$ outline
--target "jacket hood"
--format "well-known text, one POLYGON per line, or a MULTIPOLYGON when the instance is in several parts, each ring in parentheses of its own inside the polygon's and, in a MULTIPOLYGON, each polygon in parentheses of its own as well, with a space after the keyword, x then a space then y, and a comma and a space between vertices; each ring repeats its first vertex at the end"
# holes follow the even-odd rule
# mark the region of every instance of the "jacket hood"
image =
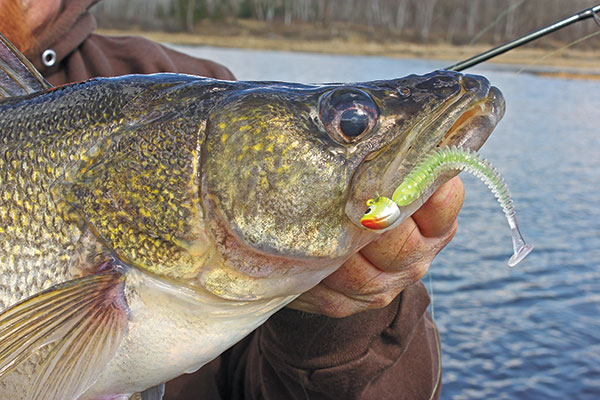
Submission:
POLYGON ((81 44, 91 33, 96 27, 96 22, 94 17, 88 10, 100 0, 64 0, 60 10, 56 17, 41 30, 36 35, 36 45, 25 54, 33 63, 39 71, 45 74, 56 68, 58 64, 81 44), (51 59, 54 53, 54 60, 51 59))

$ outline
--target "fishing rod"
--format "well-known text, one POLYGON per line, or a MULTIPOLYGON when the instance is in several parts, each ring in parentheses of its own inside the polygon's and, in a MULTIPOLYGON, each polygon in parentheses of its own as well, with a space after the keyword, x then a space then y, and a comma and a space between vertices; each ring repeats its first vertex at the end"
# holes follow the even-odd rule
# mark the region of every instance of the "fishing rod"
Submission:
POLYGON ((494 48, 445 68, 445 70, 454 71, 461 71, 483 62, 536 39, 563 28, 576 22, 590 18, 594 18, 595 22, 600 26, 600 4, 581 11, 569 17, 544 27, 494 48))

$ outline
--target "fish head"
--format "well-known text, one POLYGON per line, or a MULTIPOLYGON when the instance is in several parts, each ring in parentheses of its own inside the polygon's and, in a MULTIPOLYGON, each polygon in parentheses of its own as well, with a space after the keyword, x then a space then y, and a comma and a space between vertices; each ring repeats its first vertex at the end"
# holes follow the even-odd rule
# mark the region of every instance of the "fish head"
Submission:
MULTIPOLYGON (((208 116, 202 156, 201 199, 206 226, 220 256, 219 260, 203 269, 198 278, 201 285, 219 296, 237 299, 251 299, 299 293, 312 287, 342 264, 344 260, 374 238, 375 234, 361 225, 360 220, 365 212, 367 201, 377 194, 390 196, 419 158, 437 146, 453 145, 479 149, 504 113, 504 100, 499 90, 482 77, 438 70, 425 76, 413 75, 398 79, 348 84, 302 85, 279 83, 256 84, 238 92, 218 104, 208 116)), ((402 221, 416 209, 416 205, 403 209, 402 221)), ((447 175, 435 182, 431 191, 448 179, 447 175)))

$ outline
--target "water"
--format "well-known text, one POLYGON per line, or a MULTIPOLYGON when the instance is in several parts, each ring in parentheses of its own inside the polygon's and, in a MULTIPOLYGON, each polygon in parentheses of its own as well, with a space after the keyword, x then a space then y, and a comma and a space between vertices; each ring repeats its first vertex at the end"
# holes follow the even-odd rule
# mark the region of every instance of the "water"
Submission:
MULTIPOLYGON (((466 174, 461 175, 467 189, 467 197, 459 218, 459 231, 456 237, 435 261, 430 271, 435 307, 435 318, 441 334, 443 351, 443 399, 600 399, 600 178, 600 81, 555 79, 526 74, 516 74, 514 69, 487 64, 470 70, 486 76, 501 89, 507 100, 506 116, 481 151, 502 173, 512 193, 521 229, 526 239, 537 247, 517 269, 507 268, 506 262, 512 250, 508 226, 499 206, 482 183, 466 174)), ((308 82, 355 81, 393 78, 413 73, 425 73, 450 63, 426 60, 405 60, 376 57, 341 56, 207 48, 181 48, 194 55, 218 61, 231 68, 239 79, 280 80, 308 82)))

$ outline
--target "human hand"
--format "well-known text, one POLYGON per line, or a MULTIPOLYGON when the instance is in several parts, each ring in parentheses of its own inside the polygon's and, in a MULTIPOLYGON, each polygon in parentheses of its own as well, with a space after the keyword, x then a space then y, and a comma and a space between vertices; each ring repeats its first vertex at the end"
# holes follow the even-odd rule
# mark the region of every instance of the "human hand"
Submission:
POLYGON ((421 208, 396 228, 383 234, 377 239, 353 255, 335 272, 290 304, 291 308, 338 318, 349 316, 365 310, 385 307, 408 286, 423 278, 427 272, 435 256, 446 246, 456 233, 457 225, 457 217, 464 201, 464 187, 459 177, 455 177, 440 187, 421 208))

